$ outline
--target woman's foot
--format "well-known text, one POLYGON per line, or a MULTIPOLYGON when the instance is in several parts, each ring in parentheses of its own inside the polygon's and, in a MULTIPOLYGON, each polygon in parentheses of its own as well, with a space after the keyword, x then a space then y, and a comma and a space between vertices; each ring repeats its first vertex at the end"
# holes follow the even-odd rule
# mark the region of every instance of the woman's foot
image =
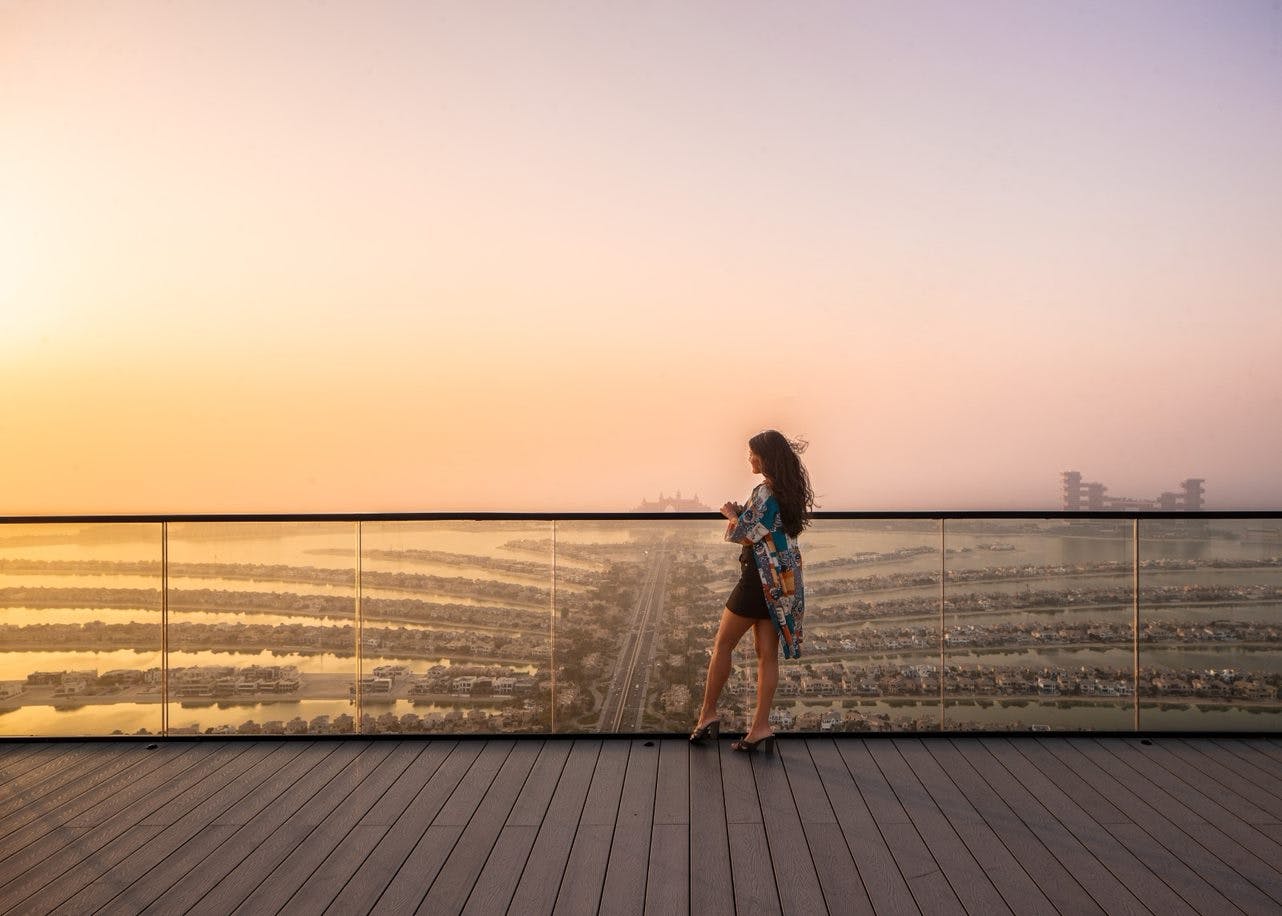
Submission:
POLYGON ((719 736, 719 719, 713 718, 700 723, 691 734, 689 739, 691 743, 699 743, 706 738, 711 738, 715 741, 719 736))
POLYGON ((775 738, 774 734, 770 732, 759 732, 759 738, 752 739, 749 735, 730 744, 734 751, 754 752, 759 748, 766 753, 773 753, 773 749, 775 738))

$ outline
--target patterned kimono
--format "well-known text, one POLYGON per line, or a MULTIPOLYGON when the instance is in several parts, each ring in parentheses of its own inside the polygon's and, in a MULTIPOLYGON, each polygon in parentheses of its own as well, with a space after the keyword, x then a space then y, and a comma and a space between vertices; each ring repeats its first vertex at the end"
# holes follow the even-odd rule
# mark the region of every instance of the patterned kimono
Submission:
POLYGON ((804 607, 801 554, 797 540, 784 531, 777 500, 767 484, 763 483, 755 487, 746 508, 728 528, 725 539, 736 543, 750 539, 767 605, 780 636, 785 658, 798 658, 800 653, 804 607))

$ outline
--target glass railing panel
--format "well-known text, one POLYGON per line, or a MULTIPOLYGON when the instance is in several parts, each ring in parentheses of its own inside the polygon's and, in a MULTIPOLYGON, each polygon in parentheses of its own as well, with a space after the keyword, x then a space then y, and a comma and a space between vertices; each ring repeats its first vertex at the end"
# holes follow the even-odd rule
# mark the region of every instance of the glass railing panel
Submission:
POLYGON ((802 658, 797 662, 781 661, 776 729, 852 731, 927 731, 940 729, 940 657, 939 638, 940 522, 931 519, 843 520, 820 519, 800 537, 805 567, 806 612, 802 658))
MULTIPOLYGON (((723 603, 734 581, 729 558, 738 550, 722 540, 723 526, 701 520, 558 521, 555 633, 557 668, 557 731, 595 733, 689 731, 701 700, 708 657, 723 603)), ((742 719, 743 700, 728 687, 723 697, 723 721, 729 729, 742 719)), ((731 686, 753 649, 750 635, 739 646, 731 686)))
POLYGON ((175 522, 169 524, 169 734, 346 734, 355 732, 357 712, 351 690, 356 682, 356 523, 353 522, 175 522))
POLYGON ((160 734, 162 726, 161 524, 17 524, 0 526, 0 736, 83 736, 121 734, 160 734))
MULTIPOLYGON (((739 573, 736 545, 724 543, 722 521, 626 518, 573 520, 213 522, 14 523, 0 526, 0 736, 145 734, 210 734, 686 733, 697 715, 717 622, 739 573)), ((771 721, 777 731, 1040 730, 1282 730, 1282 523, 1277 516, 1228 520, 1208 514, 1155 519, 818 519, 802 537, 807 605, 803 658, 782 661, 771 721), (1137 578, 1140 633, 1133 633, 1137 578)), ((756 701, 756 658, 750 633, 740 643, 719 708, 726 733, 745 730, 756 701)))
POLYGON ((551 730, 551 650, 552 522, 496 521, 397 521, 361 523, 361 605, 363 649, 360 667, 363 733, 543 733, 551 730))
POLYGON ((958 519, 945 522, 945 727, 951 730, 1128 730, 1134 728, 1133 523, 1129 520, 1042 520, 958 519))
POLYGON ((1282 524, 1278 519, 1250 520, 1189 518, 1140 521, 1140 725, 1143 730, 1278 730, 1282 725, 1278 697, 1282 682, 1282 524))

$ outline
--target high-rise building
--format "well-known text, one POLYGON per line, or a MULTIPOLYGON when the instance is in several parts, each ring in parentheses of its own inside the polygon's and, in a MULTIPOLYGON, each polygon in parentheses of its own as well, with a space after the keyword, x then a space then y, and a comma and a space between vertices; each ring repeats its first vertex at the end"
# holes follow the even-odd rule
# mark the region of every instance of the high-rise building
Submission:
POLYGON ((1082 474, 1077 471, 1066 471, 1061 473, 1063 484, 1063 507, 1065 511, 1074 511, 1082 508, 1082 474))
POLYGON ((1204 479, 1196 478, 1190 478, 1183 481, 1181 485, 1184 491, 1184 501, 1183 508, 1190 510, 1201 509, 1204 505, 1204 479))
POLYGON ((1073 470, 1061 472, 1063 500, 1063 510, 1068 511, 1086 510, 1091 511, 1136 509, 1197 510, 1204 507, 1204 478, 1190 478, 1183 481, 1179 492, 1165 491, 1155 499, 1109 496, 1105 485, 1099 482, 1083 481, 1081 472, 1073 470))

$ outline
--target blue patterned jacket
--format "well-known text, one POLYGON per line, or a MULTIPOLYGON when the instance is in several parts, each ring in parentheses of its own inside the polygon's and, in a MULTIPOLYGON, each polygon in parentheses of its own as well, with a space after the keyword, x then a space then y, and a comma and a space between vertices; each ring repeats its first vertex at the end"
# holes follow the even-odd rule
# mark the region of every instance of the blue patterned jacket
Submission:
POLYGON ((751 543, 766 602, 780 636, 784 658, 799 658, 803 632, 804 601, 801 553, 797 539, 788 535, 784 530, 777 500, 767 484, 763 482, 754 488, 747 505, 737 518, 728 524, 725 540, 736 543, 751 543))

